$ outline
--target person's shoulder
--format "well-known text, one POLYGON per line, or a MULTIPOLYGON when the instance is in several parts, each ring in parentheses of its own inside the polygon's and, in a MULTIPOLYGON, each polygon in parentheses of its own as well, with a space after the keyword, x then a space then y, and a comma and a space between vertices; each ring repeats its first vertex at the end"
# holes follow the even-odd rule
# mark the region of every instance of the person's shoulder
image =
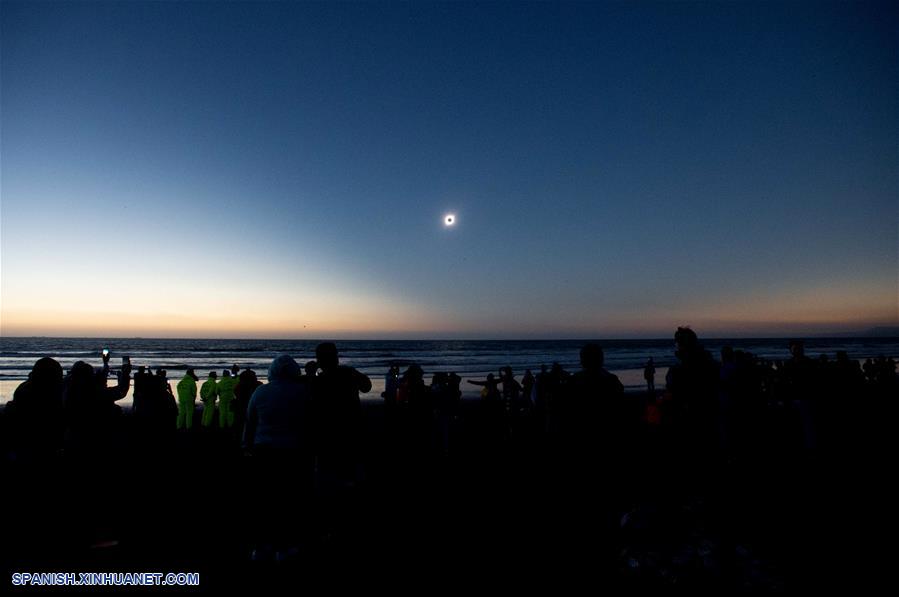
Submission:
POLYGON ((619 377, 605 369, 603 369, 601 373, 601 378, 608 384, 614 387, 623 387, 619 377))

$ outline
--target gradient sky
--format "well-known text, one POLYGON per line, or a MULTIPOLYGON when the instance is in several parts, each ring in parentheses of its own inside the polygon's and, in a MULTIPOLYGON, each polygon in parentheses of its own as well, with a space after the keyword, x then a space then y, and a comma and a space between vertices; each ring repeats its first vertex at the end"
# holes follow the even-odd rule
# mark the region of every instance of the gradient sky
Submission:
POLYGON ((674 326, 687 323, 706 335, 754 335, 851 330, 899 323, 899 20, 896 3, 424 4, 4 3, 0 6, 1 334, 255 337, 606 337, 669 336, 674 326), (446 212, 459 216, 453 229, 441 227, 446 212))

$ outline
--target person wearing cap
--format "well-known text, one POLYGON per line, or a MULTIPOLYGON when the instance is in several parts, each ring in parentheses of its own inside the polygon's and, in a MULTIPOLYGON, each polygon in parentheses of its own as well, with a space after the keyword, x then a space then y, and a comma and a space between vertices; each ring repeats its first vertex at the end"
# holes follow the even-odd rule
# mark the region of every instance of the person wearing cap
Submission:
POLYGON ((223 370, 223 378, 218 382, 219 412, 219 424, 221 428, 228 429, 232 427, 234 423, 234 414, 231 408, 231 403, 234 398, 234 390, 237 384, 237 379, 231 376, 230 370, 223 370))
POLYGON ((191 429, 193 425, 193 416, 195 408, 195 402, 197 394, 197 377, 192 367, 188 368, 184 376, 179 382, 176 387, 178 396, 178 416, 176 426, 177 429, 191 429))
POLYGON ((201 400, 204 404, 204 408, 201 422, 203 427, 212 427, 215 410, 216 398, 218 395, 218 387, 216 382, 217 376, 216 371, 211 371, 206 382, 201 386, 200 393, 201 400))

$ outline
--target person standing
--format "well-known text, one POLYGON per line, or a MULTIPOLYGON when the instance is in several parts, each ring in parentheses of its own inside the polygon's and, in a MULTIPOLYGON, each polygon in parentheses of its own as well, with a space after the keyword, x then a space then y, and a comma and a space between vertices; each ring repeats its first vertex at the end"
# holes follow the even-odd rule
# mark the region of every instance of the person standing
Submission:
POLYGON ((200 398, 204 405, 202 420, 202 426, 205 428, 211 427, 213 423, 216 405, 216 399, 218 395, 217 376, 216 371, 211 371, 206 382, 205 381, 200 390, 200 398))
POLYGON ((332 342, 319 344, 316 350, 316 359, 320 374, 314 378, 315 399, 318 427, 317 443, 320 474, 324 483, 340 486, 349 486, 355 483, 359 441, 362 429, 362 415, 360 393, 370 392, 372 384, 368 377, 352 367, 340 365, 337 348, 332 342))
POLYGON ((247 411, 251 397, 257 388, 263 385, 258 379, 256 373, 251 369, 245 369, 238 375, 238 382, 234 390, 235 398, 232 404, 232 409, 234 417, 234 428, 238 437, 242 436, 245 426, 247 415, 247 411))
POLYGON ((234 391, 238 380, 231 376, 231 371, 227 370, 223 370, 223 377, 218 383, 219 413, 219 424, 221 429, 230 429, 234 423, 234 413, 231 407, 234 396, 234 391))
POLYGON ((197 395, 197 383, 198 379, 192 367, 188 368, 184 376, 177 385, 178 401, 178 416, 176 426, 177 429, 185 429, 190 430, 193 426, 193 416, 195 408, 195 403, 197 395))
POLYGON ((654 383, 656 370, 653 357, 650 357, 645 366, 643 374, 647 385, 647 390, 650 394, 654 393, 655 389, 655 385, 654 383))

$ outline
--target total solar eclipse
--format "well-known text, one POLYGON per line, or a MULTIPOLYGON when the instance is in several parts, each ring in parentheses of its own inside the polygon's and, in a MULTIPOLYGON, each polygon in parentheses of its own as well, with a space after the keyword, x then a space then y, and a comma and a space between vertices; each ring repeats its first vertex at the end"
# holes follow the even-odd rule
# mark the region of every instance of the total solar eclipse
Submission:
POLYGON ((444 224, 446 227, 450 227, 454 225, 456 220, 456 216, 453 214, 448 214, 444 216, 444 224))

